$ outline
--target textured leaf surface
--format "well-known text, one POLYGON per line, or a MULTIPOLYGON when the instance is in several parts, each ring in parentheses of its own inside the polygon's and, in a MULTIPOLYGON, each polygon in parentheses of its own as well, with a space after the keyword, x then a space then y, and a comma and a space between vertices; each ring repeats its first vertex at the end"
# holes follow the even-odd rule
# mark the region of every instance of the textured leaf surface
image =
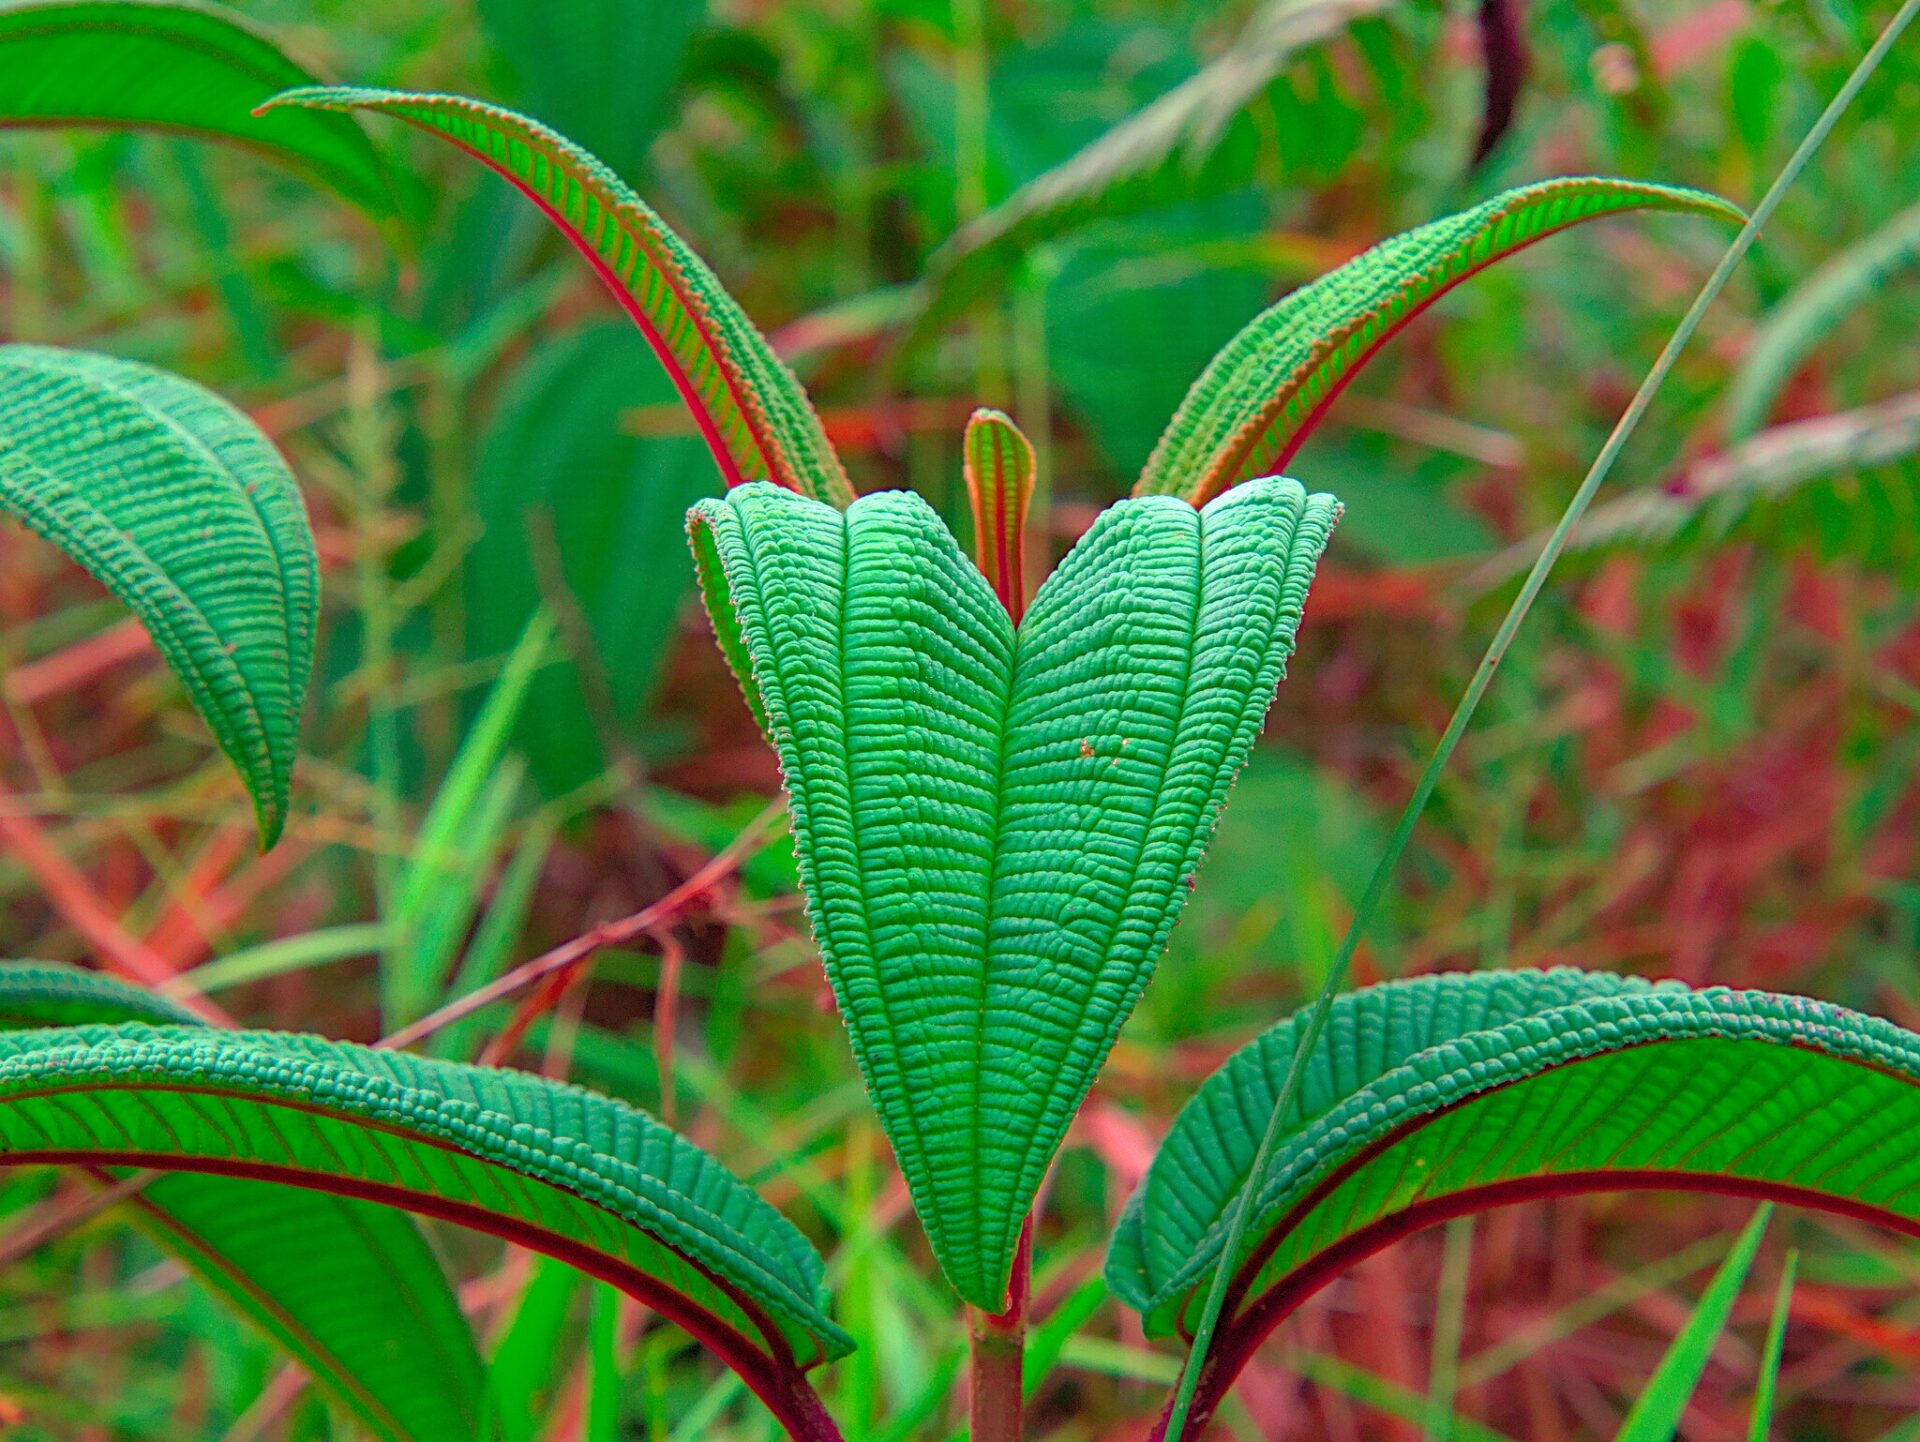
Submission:
POLYGON ((852 499, 851 487, 800 384, 704 263, 614 172, 557 132, 512 111, 461 97, 346 87, 308 87, 277 97, 267 112, 367 110, 393 115, 453 142, 511 182, 538 205, 580 250, 643 331, 698 424, 729 486, 764 479, 840 506, 852 499))
POLYGON ((318 565, 312 536, 299 488, 273 445, 237 409, 197 385, 148 366, 89 353, 23 345, 0 346, 0 506, 75 559, 133 610, 183 684, 253 795, 263 843, 270 846, 283 828, 317 625, 318 565))
POLYGON ((1639 209, 1690 211, 1740 220, 1738 208, 1704 192, 1605 178, 1561 178, 1504 192, 1471 209, 1395 236, 1288 296, 1253 321, 1218 354, 1195 383, 1149 459, 1135 494, 1175 494, 1199 504, 1244 479, 1282 468, 1326 407, 1381 345, 1446 291, 1484 267, 1563 228, 1600 216, 1639 209))
MULTIPOLYGON (((178 1172, 157 1176, 128 1202, 140 1224, 199 1278, 289 1350, 319 1383, 379 1438, 410 1442, 469 1442, 482 1435, 484 1382, 475 1343, 444 1271, 410 1215, 378 1204, 233 1177, 178 1172)), ((0 964, 0 1026, 11 1029, 129 1022, 192 1023, 193 1019, 160 997, 98 974, 48 963, 0 964)), ((98 1167, 104 1179, 118 1170, 98 1167)))
POLYGON ((1001 412, 984 408, 973 412, 964 435, 964 469, 975 530, 976 564, 1011 617, 1017 623, 1024 611, 1026 597, 1022 553, 1027 512, 1035 481, 1036 459, 1033 447, 1016 425, 1001 412))
POLYGON ((235 11, 198 0, 12 0, 0 5, 0 126, 72 125, 161 129, 241 143, 303 173, 376 216, 392 212, 395 203, 389 175, 370 139, 351 117, 291 111, 255 117, 250 109, 281 90, 312 83, 316 77, 285 55, 268 36, 235 11))
POLYGON ((803 1365, 844 1352, 851 1344, 820 1308, 822 1263, 798 1231, 705 1153, 643 1113, 581 1089, 519 1073, 439 1062, 301 1036, 132 1025, 51 1029, 0 1036, 0 1150, 11 1160, 180 1169, 298 1185, 447 1218, 545 1250, 624 1287, 693 1331, 763 1387, 789 1355, 803 1365))
MULTIPOLYGON (((1920 1110, 1920 1039, 1888 1023, 1812 1000, 1560 970, 1439 975, 1377 986, 1338 998, 1268 1173, 1258 1181, 1251 1237, 1261 1239, 1236 1279, 1220 1351, 1222 1367, 1331 1274, 1396 1236, 1449 1215, 1531 1196, 1649 1186, 1740 1191, 1865 1216, 1920 1235, 1920 1155, 1910 1143, 1920 1110)), ((1121 1223, 1106 1271, 1114 1292, 1143 1313, 1153 1335, 1174 1331, 1219 1262, 1224 1212, 1244 1179, 1293 1052, 1297 1016, 1237 1052, 1183 1110, 1121 1223)))
POLYGON ((1022 1220, 1071 1119, 1164 947, 1230 786, 1271 704, 1337 505, 1286 480, 1263 479, 1202 512, 1169 497, 1123 503, 1106 511, 1043 586, 1018 629, 927 503, 903 491, 869 496, 843 513, 768 486, 744 487, 691 513, 696 554, 720 636, 781 755, 815 932, 863 1071, 943 1268, 967 1301, 998 1310, 1022 1220))

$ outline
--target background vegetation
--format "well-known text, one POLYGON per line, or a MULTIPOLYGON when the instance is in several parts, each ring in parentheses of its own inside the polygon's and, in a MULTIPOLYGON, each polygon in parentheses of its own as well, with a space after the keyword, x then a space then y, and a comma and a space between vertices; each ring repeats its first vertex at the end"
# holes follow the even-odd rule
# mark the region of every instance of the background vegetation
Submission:
MULTIPOLYGON (((719 482, 643 343, 525 201, 445 147, 387 126, 430 218, 404 259, 347 209, 241 154, 152 138, 19 134, 0 142, 0 301, 8 334, 166 364, 237 399, 284 447, 308 491, 326 576, 319 668, 287 841, 259 859, 246 798, 133 621, 54 550, 9 527, 0 541, 0 955, 153 959, 242 1020, 364 1039, 597 924, 670 900, 538 1016, 502 1004, 439 1032, 436 1049, 573 1075, 651 1108, 720 1154, 822 1243, 845 1321, 877 1342, 826 1374, 835 1409, 861 1436, 943 1437, 965 1344, 861 1090, 811 950, 772 799, 778 775, 692 604, 681 513, 719 482)), ((537 114, 609 160, 694 240, 806 379, 860 488, 914 485, 964 529, 958 433, 977 402, 1011 410, 1041 451, 1040 525, 1057 552, 1128 484, 1192 374, 1257 308, 1385 235, 1543 174, 1621 173, 1755 198, 1891 8, 1827 0, 1632 5, 1618 0, 1304 0, 1202 7, 1151 0, 566 0, 263 0, 245 7, 317 68, 375 83, 487 95, 537 114)), ((1356 980, 1446 969, 1563 963, 1811 993, 1919 1026, 1920 648, 1920 284, 1920 48, 1892 55, 1784 207, 1633 445, 1446 779, 1356 980)), ((1098 1290, 1099 1242, 1173 1112, 1231 1049, 1311 994, 1391 823, 1511 589, 1517 546, 1554 517, 1725 236, 1696 222, 1655 218, 1580 229, 1453 292, 1365 374, 1288 469, 1350 508, 1310 604, 1301 652, 1173 946, 1055 1168, 1037 1238, 1036 1437, 1135 1438, 1177 1364, 1098 1290)), ((1610 1438, 1751 1206, 1642 1196, 1533 1204, 1411 1239, 1358 1268, 1270 1341, 1219 1424, 1240 1438, 1610 1438)), ((0 1172, 0 1431, 23 1438, 320 1438, 332 1425, 292 1372, 71 1178, 0 1172)), ((1777 1220, 1688 1418, 1689 1438, 1744 1436, 1745 1398, 1784 1248, 1802 1251, 1780 1388, 1780 1436, 1852 1442, 1920 1436, 1920 1251, 1857 1225, 1789 1213, 1777 1220)), ((446 1233, 501 1368, 523 1385, 526 1439, 761 1438, 772 1424, 678 1334, 567 1270, 446 1233)))

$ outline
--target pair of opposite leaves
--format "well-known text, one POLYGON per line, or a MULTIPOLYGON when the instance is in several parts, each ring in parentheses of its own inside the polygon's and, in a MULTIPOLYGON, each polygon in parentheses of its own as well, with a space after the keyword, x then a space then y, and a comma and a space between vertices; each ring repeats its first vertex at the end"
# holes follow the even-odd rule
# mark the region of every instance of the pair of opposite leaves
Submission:
POLYGON ((696 506, 689 520, 701 580, 722 646, 782 763, 815 933, 858 1059, 941 1266, 968 1302, 995 1311, 1002 1307, 1021 1226, 1053 1155, 1165 945, 1234 777, 1259 731, 1291 650, 1308 586, 1339 511, 1333 499, 1274 477, 1248 482, 1201 509, 1175 497, 1141 497, 1108 508, 1048 579, 1018 626, 928 503, 907 491, 872 494, 843 511, 765 482, 696 506))

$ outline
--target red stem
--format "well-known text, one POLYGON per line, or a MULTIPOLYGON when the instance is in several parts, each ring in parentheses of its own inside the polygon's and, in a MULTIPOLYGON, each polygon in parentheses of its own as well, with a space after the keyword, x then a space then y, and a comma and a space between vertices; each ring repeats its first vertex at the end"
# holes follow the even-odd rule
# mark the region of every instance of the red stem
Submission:
POLYGON ((1031 1213, 1024 1223, 1016 1249, 1005 1311, 996 1314, 970 1308, 970 1442, 1019 1442, 1023 1425, 1023 1362, 1031 1288, 1031 1252, 1033 1220, 1031 1213))

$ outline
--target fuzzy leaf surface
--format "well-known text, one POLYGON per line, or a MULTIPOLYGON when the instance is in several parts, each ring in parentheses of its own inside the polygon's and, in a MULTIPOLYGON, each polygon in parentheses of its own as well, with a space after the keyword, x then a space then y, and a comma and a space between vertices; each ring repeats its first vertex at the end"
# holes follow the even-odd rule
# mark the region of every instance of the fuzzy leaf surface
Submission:
POLYGON ((1393 237, 1282 299, 1243 329, 1201 373, 1150 456, 1134 493, 1176 495, 1200 504, 1245 479, 1283 468, 1325 409, 1378 348, 1435 300, 1479 270, 1561 229, 1601 216, 1639 209, 1687 211, 1741 220, 1737 207, 1704 192, 1624 180, 1572 177, 1508 190, 1472 208, 1393 237))
MULTIPOLYGON (((151 1180, 126 1202, 138 1224, 219 1296, 285 1347, 321 1386, 375 1436, 395 1442, 467 1442, 485 1435, 484 1384, 478 1350, 445 1273, 413 1218, 388 1206, 234 1177, 170 1171, 151 1180)), ((97 973, 52 964, 0 963, 0 1027, 7 1029, 138 1022, 194 1024, 193 1019, 164 998, 97 973)), ((125 1170, 98 1166, 96 1174, 108 1181, 125 1170)))
POLYGON ((541 123, 498 106, 462 97, 351 87, 304 87, 276 97, 266 113, 370 110, 395 116, 455 144, 495 171, 530 198, 579 250, 641 329, 698 425, 728 485, 766 479, 838 506, 849 502, 853 491, 802 386, 702 260, 630 187, 592 155, 541 123))
POLYGON ((238 12, 201 0, 8 0, 0 9, 0 125, 126 127, 179 132, 241 144, 312 178, 376 217, 396 209, 392 179, 369 137, 351 117, 295 112, 254 117, 250 110, 281 90, 313 83, 317 77, 286 55, 269 36, 238 12))
POLYGON ((927 503, 904 491, 868 496, 842 512, 763 485, 698 505, 690 517, 696 556, 719 636, 782 759, 816 936, 861 1066, 943 1269, 967 1301, 996 1311, 1002 1303, 1018 1233, 1049 1162, 1167 941, 1228 791, 1272 701, 1337 504, 1270 477, 1201 512, 1171 497, 1125 502, 1106 511, 1040 589, 1019 630, 927 503))
MULTIPOLYGON (((1225 1367, 1331 1274, 1398 1236, 1444 1217, 1533 1196, 1642 1187, 1730 1191, 1845 1212, 1920 1235, 1920 1155, 1909 1142, 1920 1117, 1920 1038, 1889 1023, 1804 998, 1558 970, 1446 974, 1378 985, 1338 998, 1267 1174, 1257 1181, 1250 1237, 1259 1241, 1239 1268, 1213 1365, 1225 1367)), ((1160 1336, 1180 1329, 1219 1262, 1228 1207, 1243 1183, 1290 1061, 1301 1017, 1286 1020, 1231 1057, 1184 1108, 1120 1224, 1106 1270, 1110 1286, 1160 1336)))
POLYGON ((0 345, 0 507, 67 553, 134 611, 239 772, 253 798, 263 845, 272 845, 284 827, 302 712, 313 661, 319 591, 317 554, 305 507, 294 479, 275 447, 242 413, 206 389, 156 368, 91 353, 27 345, 0 345))

